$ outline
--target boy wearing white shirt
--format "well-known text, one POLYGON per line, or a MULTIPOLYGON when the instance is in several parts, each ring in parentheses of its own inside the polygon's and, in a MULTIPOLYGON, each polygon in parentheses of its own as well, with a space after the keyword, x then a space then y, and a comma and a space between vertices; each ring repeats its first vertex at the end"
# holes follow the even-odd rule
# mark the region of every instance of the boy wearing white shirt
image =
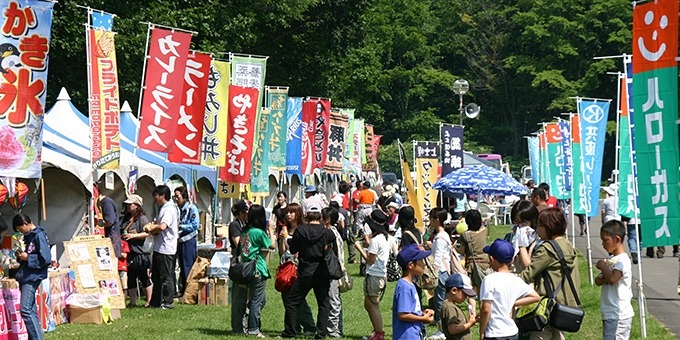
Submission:
POLYGON ((631 304, 632 294, 632 266, 630 260, 625 252, 623 245, 626 229, 622 222, 615 220, 610 220, 601 227, 600 235, 604 249, 613 255, 608 259, 599 260, 596 267, 603 272, 596 277, 595 282, 598 286, 602 286, 601 295, 601 313, 603 321, 603 340, 620 340, 629 338, 634 311, 631 304))
POLYGON ((509 266, 514 257, 514 248, 510 242, 497 238, 492 244, 484 247, 483 251, 489 255, 491 266, 495 272, 485 277, 482 282, 480 292, 481 307, 480 312, 480 340, 498 339, 511 340, 518 339, 518 329, 511 315, 515 307, 538 302, 540 298, 533 288, 511 272, 509 266))

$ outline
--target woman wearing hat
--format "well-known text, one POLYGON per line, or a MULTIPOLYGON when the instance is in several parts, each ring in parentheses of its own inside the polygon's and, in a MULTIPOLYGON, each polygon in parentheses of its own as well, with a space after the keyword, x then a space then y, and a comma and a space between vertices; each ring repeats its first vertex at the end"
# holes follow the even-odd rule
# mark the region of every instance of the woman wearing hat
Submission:
POLYGON ((365 251, 359 241, 355 242, 355 247, 360 255, 367 262, 366 275, 364 282, 364 306, 367 311, 373 327, 373 333, 367 339, 384 339, 384 333, 382 317, 380 312, 379 305, 386 287, 387 265, 391 248, 388 241, 387 226, 387 217, 380 209, 375 209, 371 213, 364 221, 366 225, 370 228, 371 235, 367 251, 365 251))
POLYGON ((122 238, 127 241, 130 249, 128 256, 128 276, 127 280, 128 292, 130 299, 130 306, 136 306, 137 296, 137 279, 140 282, 146 294, 145 308, 149 306, 153 289, 150 274, 151 261, 149 255, 143 251, 143 246, 148 233, 143 231, 143 227, 150 222, 143 209, 143 200, 141 196, 133 194, 124 201, 126 208, 130 215, 130 220, 123 224, 123 233, 122 238))

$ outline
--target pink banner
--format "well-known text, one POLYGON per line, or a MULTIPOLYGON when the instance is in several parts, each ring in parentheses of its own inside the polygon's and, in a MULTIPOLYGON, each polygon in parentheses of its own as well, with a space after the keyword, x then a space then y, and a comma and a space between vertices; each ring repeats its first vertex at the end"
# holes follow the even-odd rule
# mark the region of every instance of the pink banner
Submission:
POLYGON ((191 41, 191 34, 183 32, 154 28, 151 34, 149 53, 147 57, 147 65, 144 83, 144 91, 140 110, 141 119, 138 143, 141 149, 163 152, 168 152, 173 149, 182 98, 184 83, 184 72, 191 41))

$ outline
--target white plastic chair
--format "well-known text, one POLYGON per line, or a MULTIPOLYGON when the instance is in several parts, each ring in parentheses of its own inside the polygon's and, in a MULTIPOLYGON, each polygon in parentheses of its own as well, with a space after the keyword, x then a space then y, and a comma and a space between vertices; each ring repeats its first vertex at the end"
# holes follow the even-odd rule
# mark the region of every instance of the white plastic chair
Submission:
POLYGON ((495 209, 491 208, 487 203, 481 202, 480 202, 477 209, 480 213, 482 215, 483 219, 489 220, 493 219, 495 225, 499 224, 498 223, 497 215, 495 209))

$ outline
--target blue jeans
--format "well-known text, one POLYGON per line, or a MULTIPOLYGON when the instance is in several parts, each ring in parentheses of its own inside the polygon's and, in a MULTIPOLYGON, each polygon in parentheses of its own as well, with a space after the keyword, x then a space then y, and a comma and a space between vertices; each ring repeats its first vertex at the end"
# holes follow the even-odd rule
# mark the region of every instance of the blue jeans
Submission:
POLYGON ((430 307, 433 308, 435 312, 435 316, 434 321, 439 322, 441 315, 441 310, 444 300, 446 296, 446 281, 450 275, 448 272, 443 272, 439 272, 438 280, 438 284, 435 290, 434 305, 430 307))
POLYGON ((631 253, 638 253, 641 242, 637 240, 636 231, 636 227, 639 225, 632 224, 628 224, 627 227, 628 241, 628 245, 631 253))
POLYGON ((232 332, 240 334, 244 333, 243 326, 243 318, 246 313, 246 307, 248 308, 247 327, 247 333, 251 335, 256 335, 260 333, 260 320, 261 312, 264 307, 265 301, 265 291, 267 278, 261 277, 257 277, 250 283, 246 285, 240 285, 235 283, 233 287, 232 300, 232 309, 231 320, 232 332))
POLYGON ((183 243, 178 243, 177 252, 177 258, 179 262, 180 270, 180 274, 181 292, 182 296, 186 287, 187 277, 196 259, 197 255, 197 241, 195 237, 183 243))
POLYGON ((26 327, 29 339, 34 340, 43 340, 43 335, 42 328, 38 316, 36 301, 36 293, 37 289, 40 284, 40 281, 33 281, 22 284, 20 288, 21 292, 20 305, 20 312, 26 327))

